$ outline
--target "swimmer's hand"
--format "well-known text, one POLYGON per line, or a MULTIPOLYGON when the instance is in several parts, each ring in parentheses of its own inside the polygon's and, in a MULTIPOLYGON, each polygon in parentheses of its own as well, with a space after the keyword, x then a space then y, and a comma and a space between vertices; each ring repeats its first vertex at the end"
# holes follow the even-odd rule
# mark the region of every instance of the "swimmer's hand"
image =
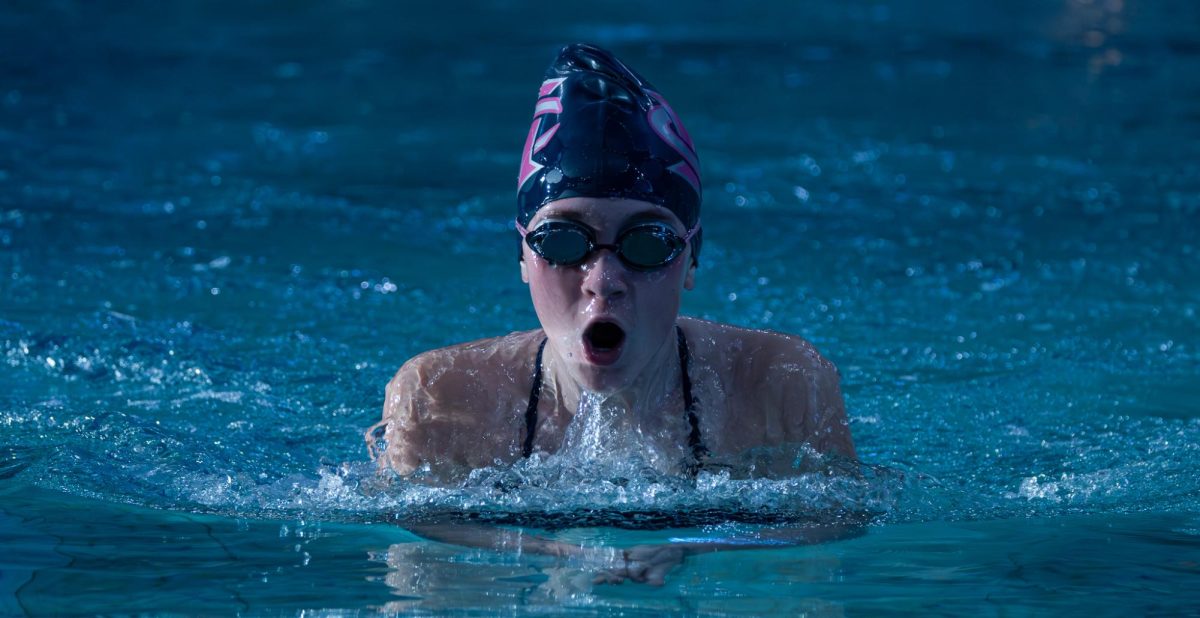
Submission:
MULTIPOLYGON (((600 568, 592 582, 598 584, 618 584, 627 580, 659 586, 663 585, 667 574, 682 562, 689 553, 699 553, 685 544, 655 544, 639 545, 625 549, 590 547, 576 545, 516 531, 475 524, 407 524, 409 530, 426 538, 456 545, 496 550, 525 552, 556 557, 561 559, 581 561, 586 565, 600 568)), ((704 547, 710 552, 713 547, 704 547)))
POLYGON ((775 549, 832 542, 854 538, 865 533, 866 516, 861 514, 845 517, 843 521, 835 523, 777 527, 757 532, 754 536, 741 538, 677 538, 666 544, 638 545, 622 551, 623 564, 602 570, 592 581, 596 584, 619 584, 626 580, 660 586, 664 584, 665 576, 689 556, 720 551, 756 549, 775 549))
POLYGON ((627 580, 661 587, 665 582, 665 576, 677 566, 681 564, 686 556, 686 551, 682 546, 668 545, 640 545, 625 549, 622 553, 624 564, 615 568, 604 570, 597 574, 592 583, 597 584, 619 584, 627 580))

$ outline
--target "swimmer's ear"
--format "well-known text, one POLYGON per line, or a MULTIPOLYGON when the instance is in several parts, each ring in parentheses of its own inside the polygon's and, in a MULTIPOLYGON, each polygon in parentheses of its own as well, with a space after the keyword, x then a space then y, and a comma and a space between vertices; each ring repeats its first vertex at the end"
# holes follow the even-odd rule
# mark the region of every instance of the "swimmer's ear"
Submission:
POLYGON ((691 291, 694 287, 694 278, 697 266, 696 262, 691 260, 686 273, 684 283, 684 289, 691 291))
POLYGON ((524 283, 529 284, 529 277, 527 269, 527 265, 526 261, 522 259, 519 263, 520 267, 521 278, 524 283))

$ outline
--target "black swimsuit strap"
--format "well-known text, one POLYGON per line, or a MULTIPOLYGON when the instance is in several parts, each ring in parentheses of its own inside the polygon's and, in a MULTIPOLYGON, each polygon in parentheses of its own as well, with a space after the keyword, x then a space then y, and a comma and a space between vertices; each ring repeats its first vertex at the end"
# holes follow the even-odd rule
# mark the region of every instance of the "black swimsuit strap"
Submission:
POLYGON ((529 458, 532 452, 537 423, 537 412, 543 379, 542 363, 543 355, 547 341, 545 337, 540 344, 536 355, 534 376, 528 406, 525 414, 526 432, 522 450, 522 458, 529 458))
MULTIPOLYGON (((692 392, 692 383, 690 377, 690 353, 683 330, 677 325, 676 329, 681 370, 681 379, 685 410, 690 428, 689 437, 689 445, 694 461, 690 469, 691 473, 695 474, 703 457, 709 452, 703 444, 698 417, 695 410, 696 402, 692 392)), ((534 373, 528 405, 525 415, 526 432, 522 450, 522 458, 529 458, 532 453, 538 419, 537 412, 543 380, 542 362, 547 339, 544 338, 540 344, 536 356, 534 373)))
POLYGON ((690 428, 689 439, 689 444, 694 461, 689 471, 694 476, 698 470, 703 457, 708 454, 708 449, 704 446, 698 418, 695 408, 696 402, 692 392, 692 385, 690 377, 690 354, 683 328, 676 326, 681 370, 681 379, 685 410, 690 428))

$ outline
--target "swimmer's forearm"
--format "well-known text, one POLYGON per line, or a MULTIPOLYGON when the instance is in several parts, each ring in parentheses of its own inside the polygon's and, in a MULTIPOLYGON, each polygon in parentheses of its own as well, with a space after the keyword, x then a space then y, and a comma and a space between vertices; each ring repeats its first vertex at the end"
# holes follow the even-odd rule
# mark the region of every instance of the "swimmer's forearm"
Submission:
MULTIPOLYGON (((544 555, 561 558, 594 558, 599 548, 570 544, 515 530, 475 524, 454 523, 450 524, 414 524, 407 526, 410 531, 432 540, 468 547, 544 555)), ((865 534, 865 523, 861 522, 780 527, 761 530, 749 536, 720 538, 698 537, 675 537, 670 539, 670 544, 680 548, 689 554, 696 554, 730 550, 765 549, 818 544, 851 539, 865 534)))
POLYGON ((756 549, 772 549, 819 544, 851 539, 861 536, 866 532, 865 523, 847 523, 782 527, 759 531, 750 536, 723 538, 691 537, 675 537, 670 539, 671 544, 683 549, 687 555, 692 555, 722 551, 756 549))
MULTIPOLYGON (((593 558, 598 549, 566 543, 531 534, 527 534, 522 531, 475 524, 438 524, 416 524, 405 526, 411 532, 435 541, 468 547, 520 553, 529 553, 560 558, 573 558, 586 559, 593 558)), ((614 549, 609 553, 617 553, 614 549)))

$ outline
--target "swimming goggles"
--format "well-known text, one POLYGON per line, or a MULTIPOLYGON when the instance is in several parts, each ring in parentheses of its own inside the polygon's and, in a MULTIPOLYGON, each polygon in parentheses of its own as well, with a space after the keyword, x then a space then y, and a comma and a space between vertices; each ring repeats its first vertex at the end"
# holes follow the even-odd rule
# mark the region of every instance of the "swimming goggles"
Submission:
POLYGON ((614 244, 601 244, 596 242, 594 230, 580 223, 569 221, 546 221, 532 231, 527 231, 518 221, 516 227, 532 251, 551 264, 557 266, 573 266, 583 263, 595 250, 606 249, 612 250, 626 266, 634 270, 647 271, 663 267, 669 264, 681 254, 689 241, 699 228, 699 222, 681 238, 670 226, 662 222, 648 222, 635 224, 620 232, 614 244))

